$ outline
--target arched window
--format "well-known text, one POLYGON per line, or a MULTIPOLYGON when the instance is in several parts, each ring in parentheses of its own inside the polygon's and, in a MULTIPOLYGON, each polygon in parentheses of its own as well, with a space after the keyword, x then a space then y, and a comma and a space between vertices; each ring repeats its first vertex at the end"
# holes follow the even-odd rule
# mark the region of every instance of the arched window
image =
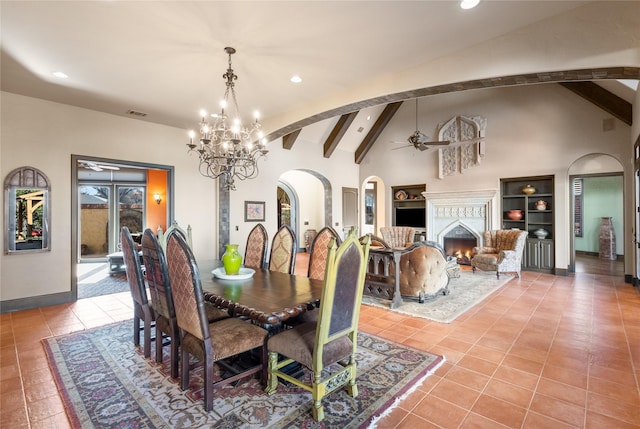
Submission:
POLYGON ((50 184, 46 175, 36 168, 26 166, 15 169, 7 175, 4 182, 5 202, 5 253, 50 251, 50 184))

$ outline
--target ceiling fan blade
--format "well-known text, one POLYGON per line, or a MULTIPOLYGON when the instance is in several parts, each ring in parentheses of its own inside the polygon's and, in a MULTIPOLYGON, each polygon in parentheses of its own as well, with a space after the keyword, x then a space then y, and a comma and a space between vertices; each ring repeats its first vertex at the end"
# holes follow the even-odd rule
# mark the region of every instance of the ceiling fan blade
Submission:
POLYGON ((448 145, 452 142, 444 140, 446 141, 428 141, 420 143, 423 145, 437 146, 438 145, 443 146, 448 145))
POLYGON ((98 164, 93 162, 88 162, 84 161, 79 163, 79 166, 99 172, 105 170, 119 170, 120 168, 116 166, 98 164))
POLYGON ((414 147, 413 145, 409 145, 405 144, 404 146, 396 147, 397 148, 393 148, 390 150, 395 150, 409 148, 414 147))

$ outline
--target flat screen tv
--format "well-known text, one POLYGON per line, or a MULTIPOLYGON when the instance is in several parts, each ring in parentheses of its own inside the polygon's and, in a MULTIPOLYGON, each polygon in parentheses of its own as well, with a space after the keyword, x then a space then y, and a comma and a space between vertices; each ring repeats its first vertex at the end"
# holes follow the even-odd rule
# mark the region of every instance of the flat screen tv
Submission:
POLYGON ((426 228, 426 210, 424 207, 420 208, 397 207, 395 210, 395 226, 408 226, 416 228, 426 228))

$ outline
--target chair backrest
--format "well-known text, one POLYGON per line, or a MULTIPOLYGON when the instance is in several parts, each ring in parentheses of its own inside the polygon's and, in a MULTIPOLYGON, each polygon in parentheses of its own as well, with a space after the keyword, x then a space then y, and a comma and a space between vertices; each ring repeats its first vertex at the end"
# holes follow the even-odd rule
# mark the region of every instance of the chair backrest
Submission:
POLYGON ((328 250, 326 275, 321 296, 313 359, 313 371, 320 371, 323 367, 324 345, 340 337, 348 336, 352 343, 354 354, 357 346, 357 331, 360 307, 364 286, 369 249, 369 240, 365 239, 365 244, 361 245, 355 233, 351 232, 345 239, 343 243, 338 248, 335 239, 331 240, 328 250))
POLYGON ((159 243, 165 252, 166 250, 167 238, 169 234, 175 231, 181 234, 186 241, 190 248, 192 245, 192 229, 190 225, 187 225, 187 229, 186 231, 178 225, 177 221, 174 220, 170 226, 167 230, 163 232, 162 227, 158 226, 157 234, 159 243))
POLYGON ((147 284, 148 284, 151 297, 151 305, 155 312, 168 319, 173 319, 175 316, 171 285, 169 278, 166 257, 164 251, 155 235, 151 229, 147 228, 144 232, 142 238, 142 247, 143 259, 146 271, 147 284))
POLYGON ((133 300, 140 305, 148 305, 148 300, 145 284, 140 262, 138 255, 138 251, 127 226, 121 227, 121 244, 127 279, 129 284, 133 300))
POLYGON ((392 247, 405 247, 413 243, 415 229, 412 227, 390 226, 392 227, 381 227, 380 229, 382 236, 383 240, 387 243, 392 247))
POLYGON ((277 232, 274 237, 272 243, 268 269, 271 271, 283 272, 284 273, 293 274, 294 270, 297 247, 297 241, 294 231, 287 225, 283 225, 277 232))
POLYGON ((311 244, 309 258, 308 277, 314 279, 323 280, 325 277, 326 265, 330 240, 335 238, 337 246, 341 244, 341 240, 337 232, 330 226, 325 226, 316 234, 311 244))
POLYGON ((518 230, 512 230, 508 229, 506 230, 493 230, 485 231, 483 235, 485 247, 493 247, 499 252, 503 250, 523 250, 526 240, 526 231, 518 230))
POLYGON ((197 265, 192 252, 186 241, 181 234, 173 232, 167 238, 167 248, 166 252, 168 269, 172 290, 177 323, 180 329, 201 340, 209 339, 208 323, 205 312, 202 288, 197 265))
POLYGON ((268 238, 267 231, 261 223, 258 223, 250 232, 248 236, 245 251, 244 262, 244 266, 255 269, 263 269, 266 257, 268 244, 268 238))

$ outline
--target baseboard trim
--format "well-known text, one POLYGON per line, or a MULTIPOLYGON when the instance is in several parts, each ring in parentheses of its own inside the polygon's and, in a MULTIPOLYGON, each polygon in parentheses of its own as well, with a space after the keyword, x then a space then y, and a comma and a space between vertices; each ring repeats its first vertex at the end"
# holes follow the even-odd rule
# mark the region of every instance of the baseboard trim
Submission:
MULTIPOLYGON (((584 251, 580 251, 576 250, 575 253, 576 256, 580 255, 581 256, 586 256, 599 257, 599 253, 597 252, 584 251)), ((620 261, 624 261, 624 255, 616 255, 616 260, 620 261)))
POLYGON ((71 291, 67 292, 64 292, 53 294, 30 297, 10 300, 0 301, 0 314, 36 308, 69 303, 76 300, 71 291))
POLYGON ((566 268, 555 268, 554 270, 554 274, 558 276, 568 276, 569 274, 569 270, 566 268))

